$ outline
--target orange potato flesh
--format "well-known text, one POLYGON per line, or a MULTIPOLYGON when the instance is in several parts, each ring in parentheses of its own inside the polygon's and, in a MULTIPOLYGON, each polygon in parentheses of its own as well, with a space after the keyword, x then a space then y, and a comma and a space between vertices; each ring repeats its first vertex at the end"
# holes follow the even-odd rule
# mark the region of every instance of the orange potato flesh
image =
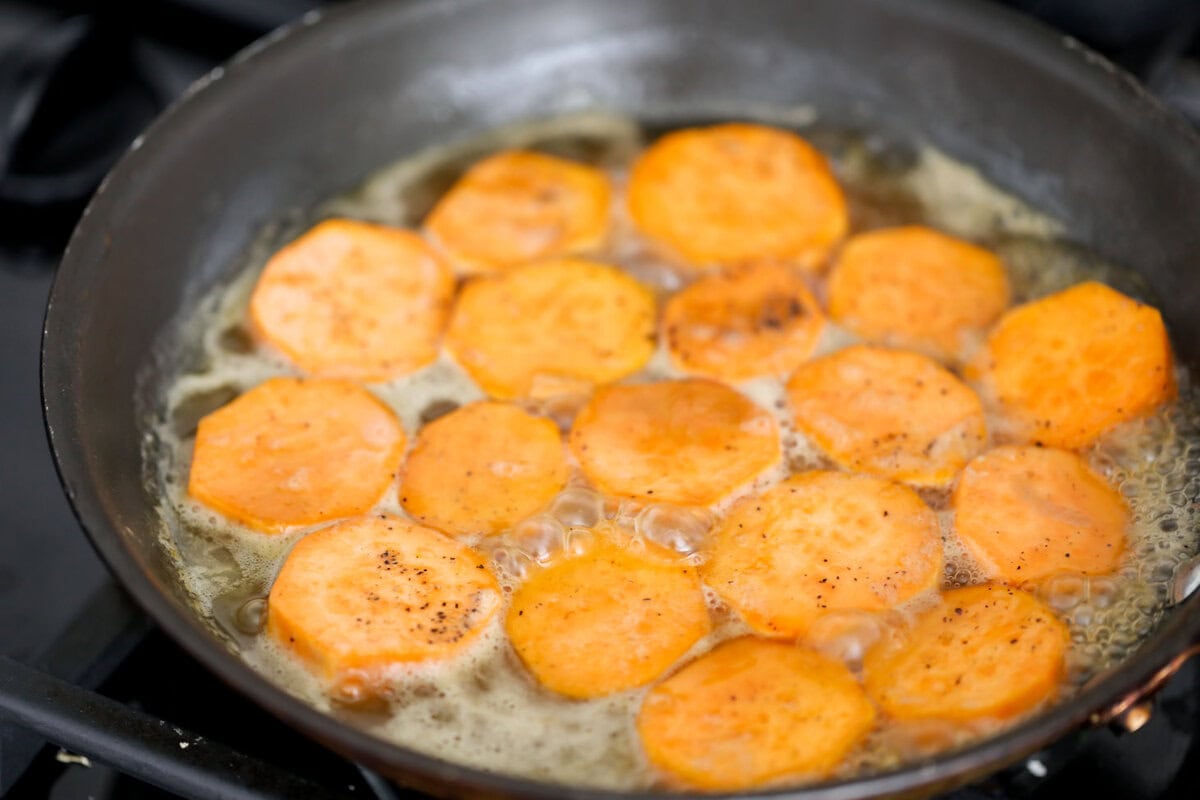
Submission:
POLYGON ((553 422, 502 403, 480 402, 462 407, 424 426, 405 464, 401 480, 401 502, 407 512, 421 522, 451 534, 471 537, 495 534, 544 507, 565 486, 569 473, 559 429, 553 422))
POLYGON ((667 134, 644 151, 632 168, 628 192, 628 206, 634 222, 645 235, 696 265, 729 264, 763 258, 781 259, 808 270, 818 270, 831 247, 843 237, 849 224, 846 200, 823 156, 803 139, 787 131, 755 124, 725 124, 710 127, 687 129, 667 134))
POLYGON ((1117 569, 1124 551, 1130 512, 1120 493, 1089 468, 1083 459, 1069 451, 1023 446, 998 447, 971 462, 961 475, 953 496, 956 534, 991 578, 1013 584, 1036 580, 1060 571, 1107 575, 1117 569))
POLYGON ((292 549, 268 597, 267 633, 329 679, 337 681, 374 673, 393 664, 449 659, 477 639, 497 613, 502 602, 499 585, 479 554, 438 532, 390 515, 375 515, 347 520, 309 534, 292 549))
POLYGON ((406 436, 395 414, 366 390, 347 381, 272 378, 199 421, 187 490, 196 500, 257 531, 272 533, 363 513, 379 501, 394 477, 405 448, 406 436))
POLYGON ((717 528, 711 555, 701 568, 702 578, 757 632, 770 636, 794 638, 805 634, 816 619, 831 610, 879 611, 890 608, 938 586, 942 567, 942 546, 937 518, 912 489, 879 478, 837 472, 815 471, 795 475, 760 496, 741 499, 717 528))
POLYGON ((332 220, 321 223, 276 253, 267 264, 253 292, 249 308, 253 329, 309 375, 373 382, 384 381, 413 372, 435 360, 454 289, 452 272, 423 240, 412 232, 349 220, 332 220))
POLYGON ((874 724, 875 712, 856 680, 842 663, 794 645, 746 637, 723 643, 653 688, 643 702, 637 721, 639 735, 650 762, 686 788, 732 791, 780 781, 827 777, 850 751, 863 740, 874 724))
POLYGON ((1169 340, 1159 312, 1097 282, 1087 282, 1011 310, 1003 316, 965 373, 1004 422, 997 434, 1007 440, 1071 449, 1085 447, 1114 425, 1146 414, 1174 397, 1175 388, 1169 340))
POLYGON ((600 246, 608 233, 611 193, 608 179, 599 170, 564 159, 528 151, 504 151, 478 162, 444 195, 425 220, 425 228, 440 245, 461 274, 495 273, 532 261, 582 252, 600 246))
POLYGON ((1069 642, 1068 630, 1047 607, 1030 594, 1005 586, 981 585, 949 591, 938 606, 921 614, 909 628, 869 649, 863 662, 866 691, 885 713, 898 720, 941 719, 947 720, 1006 719, 1031 711, 1057 694, 1065 674, 1065 655, 1069 642))
POLYGON ((711 505, 777 463, 782 458, 777 427, 771 415, 737 392, 718 382, 700 379, 601 388, 576 417, 569 437, 571 448, 588 478, 606 494, 684 505, 711 505))
POLYGON ((829 314, 832 319, 870 342, 915 350, 940 360, 962 360, 1009 304, 1010 291, 1001 260, 983 248, 924 227, 912 226, 872 231, 854 236, 845 244, 829 277, 829 314))
POLYGON ((761 375, 787 375, 812 355, 823 329, 825 316, 802 278, 787 266, 772 262, 756 262, 702 278, 673 296, 665 307, 662 326, 673 361, 679 369, 719 379, 738 381, 761 375))
POLYGON ((566 555, 530 575, 514 593, 506 619, 506 628, 514 649, 539 682, 551 690, 575 699, 597 697, 642 686, 662 674, 710 630, 708 612, 697 572, 672 552, 649 544, 639 553, 598 537, 581 555, 566 555))
POLYGON ((460 293, 447 336, 447 345, 459 363, 483 389, 496 398, 507 399, 543 394, 539 387, 578 389, 613 381, 639 370, 651 356, 655 346, 655 301, 651 291, 615 267, 576 259, 563 259, 520 267, 500 276, 480 278, 468 283, 460 293))
POLYGON ((920 486, 946 486, 971 458, 983 450, 987 440, 984 412, 977 396, 952 374, 927 357, 918 354, 870 346, 853 346, 802 365, 788 382, 788 395, 797 428, 811 439, 831 460, 850 470, 861 471, 920 486))

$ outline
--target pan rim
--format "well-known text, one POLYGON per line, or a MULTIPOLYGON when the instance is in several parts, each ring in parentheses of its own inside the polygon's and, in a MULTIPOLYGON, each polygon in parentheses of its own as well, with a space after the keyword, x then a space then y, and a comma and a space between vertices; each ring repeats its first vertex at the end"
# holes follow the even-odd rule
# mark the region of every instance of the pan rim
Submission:
MULTIPOLYGON (((195 83, 152 124, 104 179, 76 227, 52 286, 43 325, 41 376, 43 414, 59 478, 76 516, 93 545, 123 587, 175 641, 239 693, 329 746, 390 774, 403 772, 453 791, 485 792, 493 795, 554 798, 659 798, 661 793, 611 791, 564 786, 494 773, 444 760, 391 743, 336 720, 283 690, 215 641, 199 621, 171 599, 166 589, 141 567, 140 559, 117 529, 89 478, 78 410, 71 402, 71 319, 62 311, 67 287, 94 266, 81 253, 87 240, 103 235, 103 219, 123 176, 137 170, 157 142, 188 122, 198 104, 216 100, 231 82, 247 71, 291 57, 333 31, 358 29, 358 20, 389 11, 402 26, 430 14, 457 15, 487 0, 407 0, 398 7, 387 0, 361 0, 323 13, 312 13, 256 42, 195 83)), ((1094 709, 1106 707, 1152 677, 1172 655, 1193 641, 1200 626, 1200 594, 1173 608, 1150 639, 1116 669, 1063 703, 1004 732, 968 747, 883 773, 811 786, 695 797, 787 797, 838 800, 936 787, 948 780, 961 784, 1015 761, 1085 724, 1094 709)), ((978 0, 925 0, 905 5, 905 12, 921 17, 926 24, 971 32, 986 26, 992 41, 1008 47, 1020 40, 1022 58, 1069 81, 1074 89, 1110 98, 1137 111, 1136 120, 1140 126, 1161 126, 1155 134, 1172 138, 1172 148, 1200 178, 1200 136, 1125 73, 1085 47, 1016 12, 978 0)), ((882 6, 887 0, 864 0, 882 6)))

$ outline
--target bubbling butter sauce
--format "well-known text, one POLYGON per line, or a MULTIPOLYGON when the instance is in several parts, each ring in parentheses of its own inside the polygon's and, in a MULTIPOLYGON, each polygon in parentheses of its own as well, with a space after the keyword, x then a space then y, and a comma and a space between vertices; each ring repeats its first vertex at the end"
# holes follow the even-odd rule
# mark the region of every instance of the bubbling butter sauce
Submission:
MULTIPOLYGON (((380 170, 358 189, 265 229, 234 279, 210 292, 180 323, 177 339, 194 353, 161 391, 160 408, 146 424, 146 480, 160 500, 161 540, 199 614, 255 669, 316 707, 403 746, 481 769, 574 785, 626 790, 659 785, 639 748, 633 721, 645 688, 587 701, 562 699, 538 687, 512 652, 503 633, 502 615, 466 653, 447 664, 396 667, 382 700, 349 683, 330 688, 262 633, 268 590, 288 551, 310 528, 271 537, 248 531, 189 499, 185 485, 198 418, 272 376, 295 374, 294 368, 256 346, 244 326, 246 305, 260 269, 273 251, 318 218, 340 216, 413 227, 467 165, 489 152, 518 145, 596 164, 609 172, 621 198, 628 165, 649 135, 633 121, 618 116, 587 114, 511 127, 414 155, 380 170)), ((1155 416, 1126 423, 1084 454, 1128 498, 1133 518, 1124 566, 1113 576, 1057 575, 1034 588, 1069 626, 1072 635, 1067 693, 1125 657, 1147 636, 1171 603, 1170 588, 1177 570, 1197 553, 1195 502, 1200 489, 1200 404, 1187 374, 1179 372, 1180 401, 1155 416)), ((919 222, 977 242, 995 251, 1006 264, 1017 303, 1096 278, 1151 302, 1138 278, 1061 239, 1057 223, 986 181, 977 171, 931 148, 901 146, 878 137, 813 125, 800 131, 828 155, 850 201, 853 231, 919 222)), ((560 549, 582 547, 589 528, 600 524, 631 543, 653 540, 693 563, 733 497, 707 511, 603 498, 577 477, 547 508, 478 546, 491 557, 505 593, 511 593, 531 564, 543 563, 560 549)), ((411 441, 423 423, 484 395, 445 354, 435 363, 409 376, 369 388, 398 414, 411 441)), ((843 776, 890 768, 988 733, 998 724, 883 723, 840 769, 843 776)), ((778 418, 785 458, 736 494, 761 491, 795 471, 831 466, 791 425, 782 381, 760 377, 735 387, 778 418)), ((614 201, 614 233, 605 251, 589 255, 621 266, 664 296, 682 286, 684 276, 636 236, 619 199, 614 201)), ((882 616, 841 612, 819 622, 810 638, 819 649, 859 669, 863 652, 883 628, 919 608, 903 608, 882 616)), ((983 576, 954 537, 946 491, 921 492, 941 518, 946 563, 943 589, 977 583, 983 576)), ((709 591, 714 628, 680 663, 748 629, 709 591)), ((678 377, 662 345, 633 382, 678 377)), ((855 342, 849 333, 828 323, 818 355, 855 342)), ((375 511, 403 515, 394 483, 375 511)), ((539 408, 566 428, 575 408, 539 408)))

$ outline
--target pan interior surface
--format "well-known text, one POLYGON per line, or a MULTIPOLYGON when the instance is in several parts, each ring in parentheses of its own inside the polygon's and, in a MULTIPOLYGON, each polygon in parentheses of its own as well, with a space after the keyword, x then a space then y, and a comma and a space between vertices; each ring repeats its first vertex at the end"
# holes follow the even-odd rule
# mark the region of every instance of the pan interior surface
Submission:
MULTIPOLYGON (((783 2, 514 3, 358 4, 236 61, 157 124, 107 181, 76 233, 55 286, 47 321, 43 371, 47 415, 65 487, 98 548, 122 580, 165 627, 226 679, 311 734, 361 760, 439 793, 562 796, 564 790, 476 772, 388 746, 306 708, 250 671, 198 622, 157 539, 156 503, 142 475, 139 421, 178 354, 172 341, 148 353, 178 315, 231 273, 265 226, 300 215, 401 154, 521 119, 594 109, 619 111, 650 122, 762 116, 765 110, 813 107, 830 123, 928 142, 981 169, 989 178, 1062 222, 1067 236, 1142 274, 1162 306, 1180 361, 1196 366, 1199 290, 1190 270, 1200 239, 1200 153, 1193 139, 1120 77, 1049 36, 987 7, 959 3, 783 2)), ((805 795, 843 797, 960 782, 1021 755, 1083 720, 1090 709, 1148 675, 1197 628, 1192 600, 1125 668, 1066 705, 1007 734, 925 768, 814 789, 805 795)))

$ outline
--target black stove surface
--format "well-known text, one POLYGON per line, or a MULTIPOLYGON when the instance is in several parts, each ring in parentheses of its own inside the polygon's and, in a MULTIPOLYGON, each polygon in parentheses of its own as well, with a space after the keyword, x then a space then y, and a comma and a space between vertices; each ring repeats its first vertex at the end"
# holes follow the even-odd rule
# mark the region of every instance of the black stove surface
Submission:
MULTIPOLYGON (((161 107, 207 70, 262 33, 314 7, 316 0, 148 0, 123 4, 0 1, 0 525, 0 709, 22 705, 29 717, 19 725, 0 710, 0 797, 69 799, 209 797, 270 798, 299 797, 396 798, 405 793, 298 734, 225 686, 154 628, 114 584, 79 528, 57 482, 41 419, 38 362, 42 314, 57 258, 82 204, 112 160, 161 107), (55 732, 49 745, 29 728, 55 732)), ((1107 728, 1086 731, 983 783, 955 793, 952 799, 1088 796, 1180 800, 1200 796, 1200 666, 1190 663, 1158 697, 1150 721, 1134 734, 1121 734, 1107 728)), ((1200 123, 1200 79, 1195 38, 1200 6, 1196 0, 1011 0, 1101 49, 1141 76, 1168 101, 1200 123)))

